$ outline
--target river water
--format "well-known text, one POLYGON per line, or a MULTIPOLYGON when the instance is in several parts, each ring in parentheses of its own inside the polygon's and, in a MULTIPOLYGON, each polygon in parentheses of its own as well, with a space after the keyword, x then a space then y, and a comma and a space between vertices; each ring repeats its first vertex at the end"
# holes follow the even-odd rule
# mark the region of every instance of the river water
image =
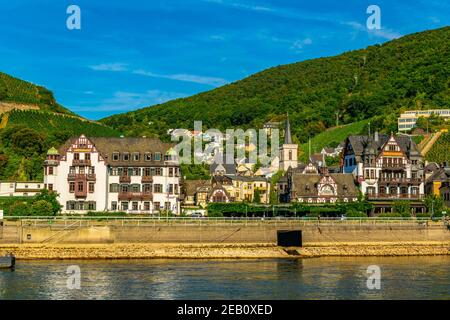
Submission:
MULTIPOLYGON (((435 257, 383 257, 319 258, 292 260, 277 259, 255 260, 103 260, 96 261, 86 260, 18 261, 15 272, 0 271, 0 299, 450 299, 450 256, 437 256, 435 257), (373 264, 380 268, 380 289, 367 289, 367 268, 373 264), (72 274, 67 274, 67 268, 74 265, 80 268, 80 289, 68 289, 68 279, 72 274)), ((70 277, 69 286, 78 283, 70 277)))

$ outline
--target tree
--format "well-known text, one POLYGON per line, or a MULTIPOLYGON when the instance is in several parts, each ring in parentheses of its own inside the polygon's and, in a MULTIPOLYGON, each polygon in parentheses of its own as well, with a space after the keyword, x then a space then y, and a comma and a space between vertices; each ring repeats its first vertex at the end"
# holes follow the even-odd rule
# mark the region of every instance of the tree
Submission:
POLYGON ((402 216, 403 217, 410 217, 410 213, 411 211, 410 206, 410 202, 409 201, 401 200, 397 200, 399 201, 394 201, 393 204, 394 212, 402 216))
POLYGON ((58 194, 54 192, 49 192, 48 190, 44 189, 38 194, 34 196, 34 200, 33 203, 43 200, 47 202, 51 205, 52 209, 52 214, 50 215, 55 215, 59 213, 62 207, 58 201, 57 198, 58 194))
POLYGON ((446 210, 445 209, 445 204, 442 198, 433 194, 429 194, 424 200, 424 204, 427 209, 428 214, 432 214, 436 217, 438 217, 442 215, 442 211, 446 210))
POLYGON ((261 196, 259 188, 258 190, 257 188, 254 192, 254 197, 253 202, 256 203, 261 203, 261 196))
POLYGON ((9 158, 5 153, 1 152, 0 153, 0 177, 2 177, 5 169, 8 162, 9 158))
POLYGON ((26 216, 30 215, 30 208, 28 204, 23 202, 15 202, 14 204, 9 207, 8 214, 12 216, 26 216))
POLYGON ((54 215, 53 209, 51 203, 45 200, 38 200, 33 203, 31 209, 31 215, 36 216, 50 216, 54 215))

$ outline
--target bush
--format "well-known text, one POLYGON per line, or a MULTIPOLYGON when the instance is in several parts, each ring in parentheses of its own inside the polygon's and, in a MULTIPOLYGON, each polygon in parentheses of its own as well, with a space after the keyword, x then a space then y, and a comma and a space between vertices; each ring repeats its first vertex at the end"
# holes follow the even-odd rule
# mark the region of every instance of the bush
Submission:
POLYGON ((429 218, 431 217, 430 213, 417 213, 416 216, 418 218, 429 218))
POLYGON ((394 201, 393 204, 394 212, 398 214, 402 217, 410 217, 411 215, 410 211, 411 213, 410 203, 409 201, 399 200, 398 201, 394 201))
POLYGON ((208 212, 207 216, 210 217, 223 217, 223 213, 218 211, 208 211, 208 212))
POLYGON ((320 212, 318 211, 312 211, 306 214, 308 215, 305 216, 310 217, 318 217, 320 216, 320 212))
POLYGON ((47 202, 51 205, 52 209, 52 213, 49 215, 55 215, 60 212, 62 206, 59 203, 57 199, 58 194, 55 192, 49 192, 48 190, 44 189, 38 194, 34 196, 34 202, 37 202, 42 200, 47 202))
POLYGON ((367 214, 366 213, 355 210, 350 210, 345 214, 347 218, 348 217, 367 217, 367 214))
POLYGON ((12 216, 29 216, 31 212, 30 211, 30 205, 25 202, 15 202, 14 204, 9 207, 8 214, 12 216))
POLYGON ((103 211, 101 212, 99 211, 91 211, 87 212, 86 216, 91 216, 95 217, 100 216, 98 217, 106 216, 104 217, 109 216, 113 217, 120 216, 126 216, 127 214, 126 212, 106 211, 107 212, 103 211))
POLYGON ((396 212, 392 213, 388 212, 390 213, 383 213, 378 216, 380 217, 404 217, 401 214, 396 212))
POLYGON ((54 215, 53 209, 51 203, 45 200, 39 200, 35 202, 34 202, 32 206, 31 207, 31 215, 36 216, 50 216, 54 215))

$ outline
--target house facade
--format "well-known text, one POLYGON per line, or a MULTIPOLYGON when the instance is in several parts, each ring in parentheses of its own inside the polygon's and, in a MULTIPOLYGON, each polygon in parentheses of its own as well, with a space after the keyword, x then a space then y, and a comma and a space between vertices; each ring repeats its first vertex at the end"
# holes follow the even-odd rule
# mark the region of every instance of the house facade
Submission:
POLYGON ((335 173, 330 173, 325 163, 320 166, 311 161, 305 166, 300 166, 295 169, 289 169, 286 174, 278 183, 278 188, 281 202, 297 202, 309 204, 322 204, 342 202, 351 202, 358 201, 359 191, 351 174, 335 173))
POLYGON ((9 181, 0 181, 0 197, 20 197, 33 196, 41 192, 44 188, 44 182, 34 181, 25 182, 9 181))
POLYGON ((442 197, 443 200, 446 201, 447 206, 448 206, 450 199, 448 199, 448 187, 450 184, 450 167, 447 163, 443 163, 439 168, 434 171, 432 175, 428 177, 425 183, 425 190, 426 194, 434 195, 438 197, 442 197))
POLYGON ((346 140, 344 148, 341 155, 341 169, 343 173, 351 173, 359 186, 362 193, 379 208, 383 213, 385 209, 391 210, 393 200, 403 199, 412 201, 411 203, 414 210, 422 211, 423 207, 421 201, 424 196, 424 182, 423 161, 422 157, 415 144, 409 136, 380 135, 376 132, 374 136, 349 136, 346 140))
POLYGON ((164 210, 177 214, 180 212, 179 200, 180 186, 180 172, 178 158, 171 145, 162 142, 156 139, 142 138, 91 138, 81 135, 80 137, 68 140, 59 150, 53 148, 49 150, 44 165, 44 187, 59 194, 58 199, 63 207, 62 211, 66 213, 83 213, 89 211, 123 211, 129 213, 154 213, 164 210))

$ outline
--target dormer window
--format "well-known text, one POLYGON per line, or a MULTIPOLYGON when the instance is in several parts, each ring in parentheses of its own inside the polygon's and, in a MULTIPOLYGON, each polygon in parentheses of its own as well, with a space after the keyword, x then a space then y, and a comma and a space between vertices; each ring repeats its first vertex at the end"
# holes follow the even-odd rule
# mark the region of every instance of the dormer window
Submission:
POLYGON ((129 161, 130 160, 130 156, 129 153, 124 153, 123 156, 123 161, 129 161))
POLYGON ((112 160, 115 161, 119 161, 120 157, 120 154, 118 152, 114 152, 112 156, 112 160))
POLYGON ((144 157, 145 161, 152 161, 152 157, 151 153, 147 152, 148 153, 145 153, 144 157))
POLYGON ((133 161, 139 161, 140 159, 140 154, 138 153, 133 153, 133 156, 132 154, 133 161))

